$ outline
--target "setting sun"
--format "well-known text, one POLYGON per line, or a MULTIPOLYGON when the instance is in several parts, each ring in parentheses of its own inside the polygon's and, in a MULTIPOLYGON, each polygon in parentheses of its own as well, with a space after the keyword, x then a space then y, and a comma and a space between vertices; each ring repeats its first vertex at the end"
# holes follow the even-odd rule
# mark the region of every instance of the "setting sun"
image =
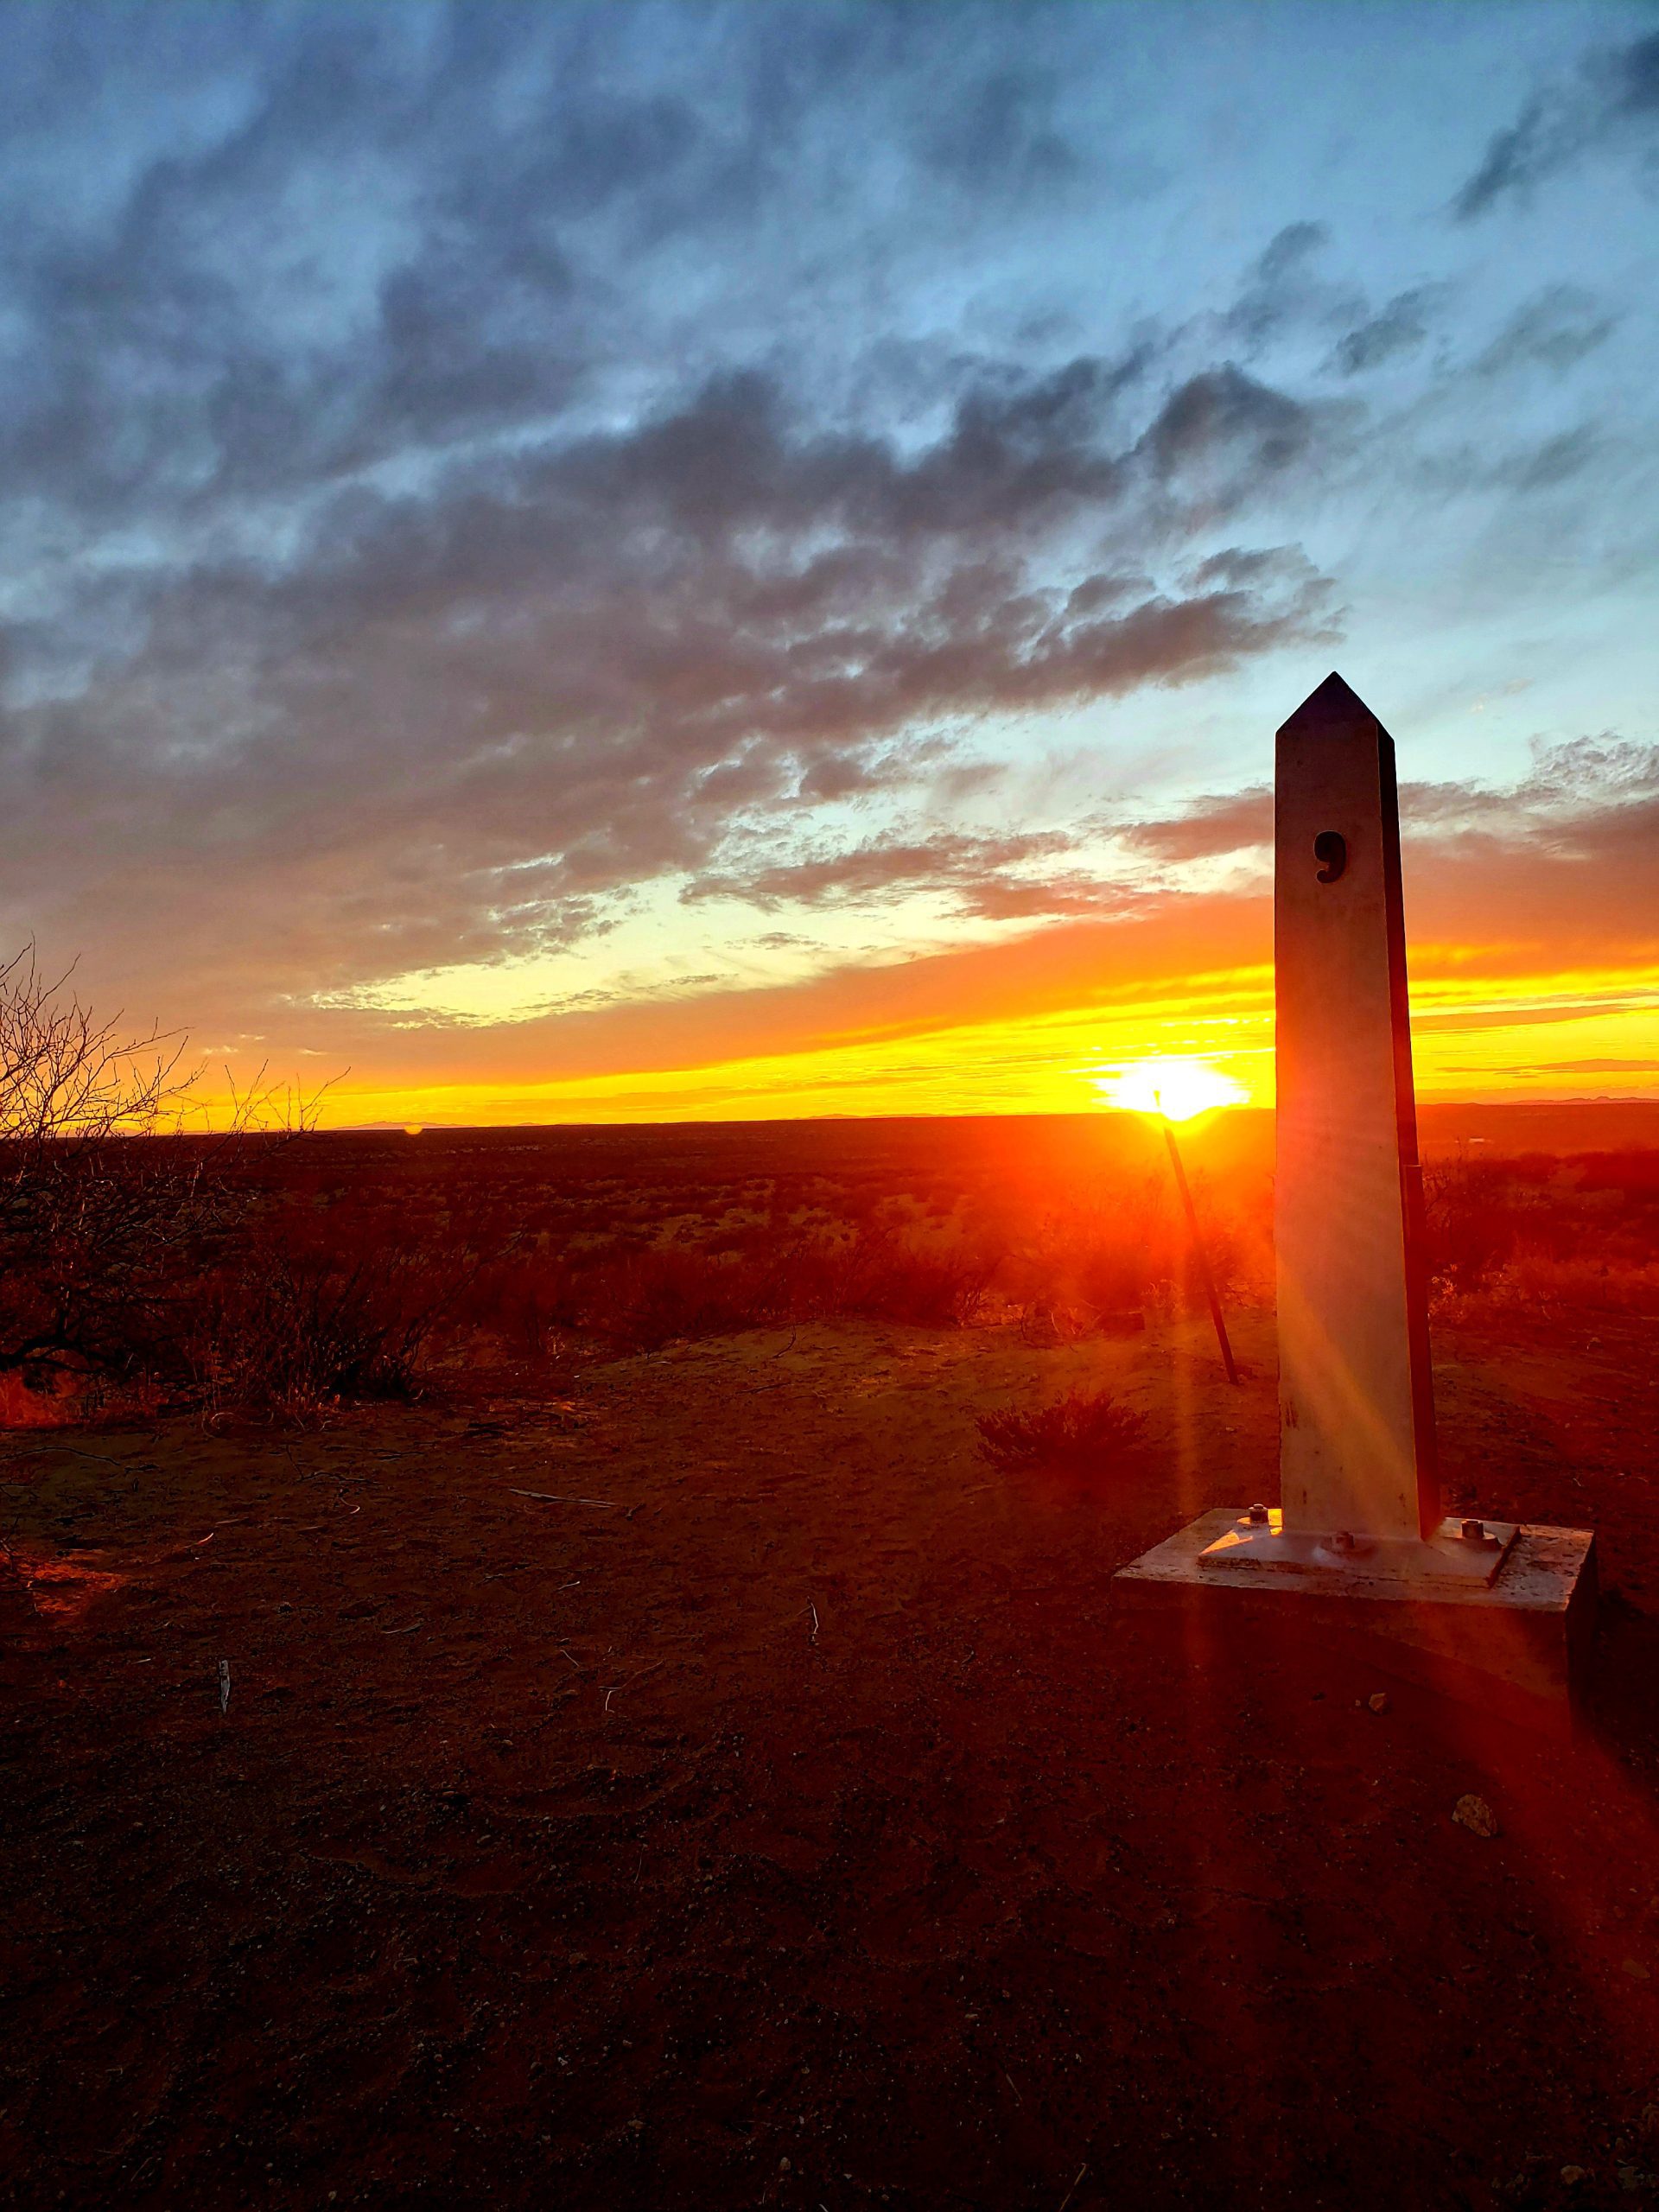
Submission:
POLYGON ((1172 1121, 1183 1122, 1219 1108, 1247 1103, 1248 1094, 1236 1080, 1217 1070, 1210 1062, 1191 1058, 1161 1058, 1127 1064, 1112 1075, 1096 1079, 1110 1105, 1121 1110, 1161 1114, 1172 1121))

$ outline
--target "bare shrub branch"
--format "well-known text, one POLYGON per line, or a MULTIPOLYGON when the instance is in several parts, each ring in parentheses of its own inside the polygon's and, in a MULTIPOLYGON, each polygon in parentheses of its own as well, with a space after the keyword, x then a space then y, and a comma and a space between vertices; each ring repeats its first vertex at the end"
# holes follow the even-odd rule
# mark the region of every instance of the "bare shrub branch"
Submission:
POLYGON ((0 1373, 16 1372, 38 1389, 67 1375, 152 1382, 168 1390, 187 1386, 191 1319, 208 1278, 228 1263, 260 1201, 251 1168, 268 1146, 315 1128, 319 1099, 259 1078, 240 1091, 232 1079, 229 1125, 212 1134, 193 1127, 200 1071, 183 1068, 184 1040, 156 1029, 136 1034, 87 1009, 72 987, 72 970, 58 976, 42 969, 31 944, 0 968, 0 1373))

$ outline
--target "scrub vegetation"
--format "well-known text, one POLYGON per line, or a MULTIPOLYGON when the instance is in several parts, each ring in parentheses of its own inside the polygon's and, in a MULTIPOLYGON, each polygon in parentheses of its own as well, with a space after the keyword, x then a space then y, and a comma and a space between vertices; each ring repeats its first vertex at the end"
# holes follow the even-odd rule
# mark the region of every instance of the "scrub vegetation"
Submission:
MULTIPOLYGON (((23 1422, 136 1408, 313 1419, 340 1402, 442 1392, 456 1373, 638 1352, 760 1329, 859 1319, 945 1330, 1014 1326, 1033 1344, 1090 1342, 1204 1310, 1187 1238, 1157 1147, 1138 1122, 1074 1121, 778 1124, 766 1129, 565 1130, 327 1135, 252 1117, 228 1136, 131 1135, 107 1129, 0 1143, 0 1409, 23 1422)), ((1659 1316, 1659 1151, 1636 1149, 1432 1160, 1426 1177, 1433 1310, 1437 1326, 1524 1333, 1608 1311, 1659 1316)), ((1271 1310, 1269 1117, 1188 1137, 1205 1236, 1229 1312, 1271 1310)))
MULTIPOLYGON (((760 1176, 741 1173, 739 1132, 472 1132, 394 1139, 246 1130, 230 1140, 108 1135, 60 1141, 60 1168, 23 1217, 7 1222, 0 1369, 59 1405, 130 1403, 308 1416, 339 1401, 418 1394, 458 1368, 538 1362, 577 1345, 596 1352, 657 1351, 675 1342, 834 1319, 872 1319, 944 1330, 1014 1322, 1038 1340, 1071 1341, 1190 1309, 1198 1295, 1184 1230, 1154 1160, 1092 1160, 1081 1189, 1076 1172, 1096 1131, 1081 1124, 1057 1158, 1009 1192, 999 1173, 1018 1140, 996 1125, 893 1124, 880 1137, 803 1135, 805 1154, 760 1176)), ((1261 1226, 1200 1177, 1213 1259, 1230 1299, 1259 1302, 1267 1287, 1261 1226)))

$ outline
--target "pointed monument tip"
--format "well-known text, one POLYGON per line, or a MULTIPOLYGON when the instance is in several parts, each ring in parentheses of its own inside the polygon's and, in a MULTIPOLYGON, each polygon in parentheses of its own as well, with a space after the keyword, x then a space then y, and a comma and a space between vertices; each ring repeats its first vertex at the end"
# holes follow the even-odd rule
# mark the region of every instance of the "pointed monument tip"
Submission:
POLYGON ((1378 723, 1378 719, 1338 674, 1333 671, 1306 698, 1281 727, 1285 729, 1326 727, 1351 727, 1358 720, 1378 723))

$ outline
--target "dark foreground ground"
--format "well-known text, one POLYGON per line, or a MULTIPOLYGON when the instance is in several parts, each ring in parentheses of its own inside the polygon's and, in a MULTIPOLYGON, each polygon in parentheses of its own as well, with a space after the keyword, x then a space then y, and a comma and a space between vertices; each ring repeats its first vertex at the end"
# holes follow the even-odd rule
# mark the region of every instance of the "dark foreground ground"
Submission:
POLYGON ((0 1867, 0 2174, 16 2207, 1005 2208, 1639 2204, 1659 2197, 1659 1645, 1654 1323, 1630 1314, 1541 1342, 1440 1339, 1443 1428, 1455 1496, 1492 1513, 1597 1523, 1611 1588, 1589 1729, 1576 1745, 1546 1744, 1398 1686, 1382 1714, 1360 1701, 1382 1683, 1343 1664, 1204 1671, 1131 1637, 1112 1606, 1112 1571, 1203 1506, 1274 1495, 1271 1333, 1245 1322, 1246 1386, 1230 1393, 1195 1323, 1046 1348, 1012 1323, 936 1332, 854 1320, 747 1335, 490 1384, 422 1408, 347 1415, 311 1433, 33 1432, 0 1440, 3 1719, 0 1867), (1147 1464, 1082 1488, 996 1477, 974 1454, 975 1411, 1047 1398, 1077 1379, 1119 1383, 1157 1440, 1147 1464), (1503 1833, 1483 1840, 1450 1818, 1465 1791, 1489 1800, 1503 1833))

